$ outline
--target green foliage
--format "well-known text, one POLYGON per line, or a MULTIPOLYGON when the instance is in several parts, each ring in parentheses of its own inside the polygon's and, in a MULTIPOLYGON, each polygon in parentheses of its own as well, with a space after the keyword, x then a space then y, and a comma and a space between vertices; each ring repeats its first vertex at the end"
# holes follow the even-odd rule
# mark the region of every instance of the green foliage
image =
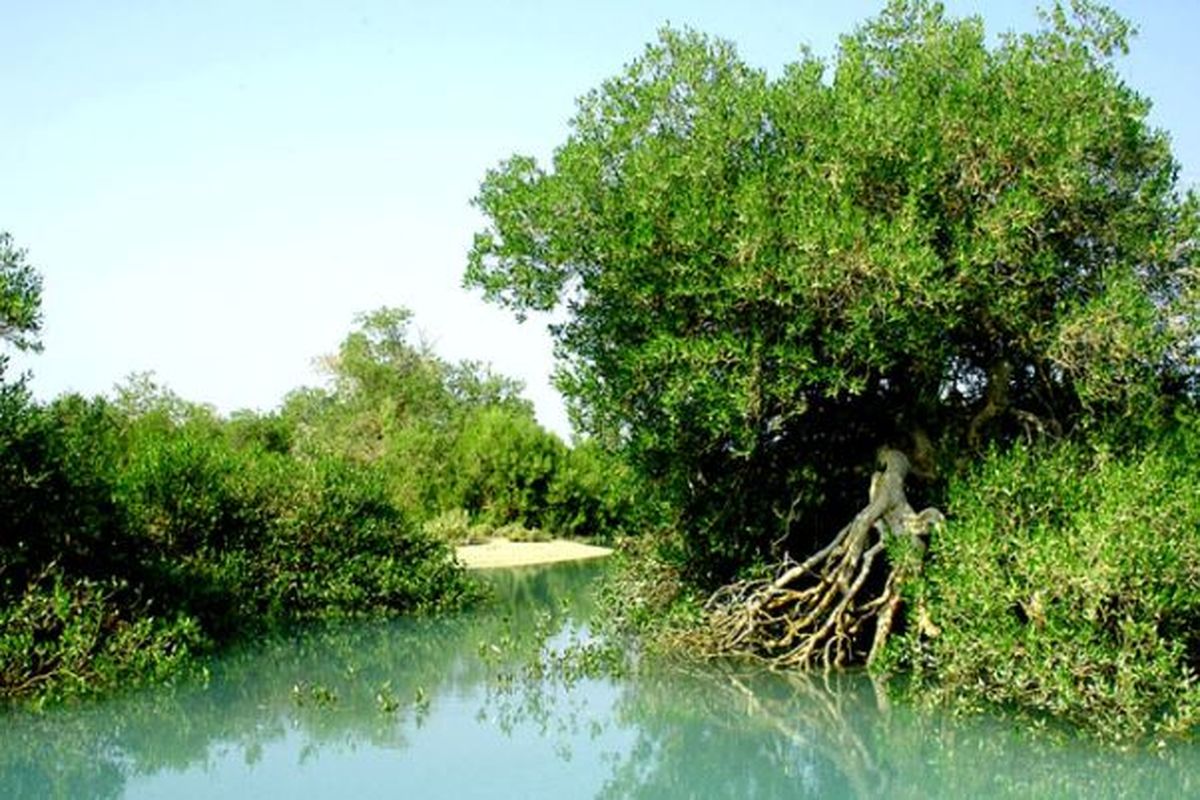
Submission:
POLYGON ((418 610, 461 603, 471 592, 447 545, 425 535, 391 501, 380 473, 335 454, 303 459, 278 451, 278 421, 226 423, 204 408, 187 404, 140 377, 118 392, 117 403, 66 396, 44 407, 34 403, 21 386, 6 386, 0 394, 0 615, 0 695, 36 694, 43 697, 99 691, 141 680, 156 680, 181 668, 193 654, 243 634, 299 619, 418 610), (254 429, 274 431, 271 435, 248 435, 254 429))
POLYGON ((547 495, 560 463, 565 458, 566 448, 557 438, 540 427, 530 414, 499 407, 485 407, 467 416, 449 454, 449 477, 447 491, 453 504, 464 508, 486 523, 498 526, 516 522, 533 528, 547 524, 547 495))
POLYGON ((908 599, 911 606, 923 607, 941 633, 927 640, 912 629, 890 655, 913 668, 915 685, 928 697, 972 707, 1016 708, 1026 714, 1059 718, 1114 739, 1136 739, 1146 734, 1185 733, 1200 723, 1200 503, 1200 426, 1192 420, 1137 449, 1116 448, 1104 440, 1046 448, 1019 447, 1007 453, 994 453, 970 475, 952 482, 949 495, 950 521, 932 540, 929 565, 908 599))
POLYGON ((980 19, 951 20, 932 2, 898 0, 843 40, 830 68, 808 53, 774 79, 742 62, 730 43, 668 28, 625 71, 582 98, 569 135, 547 167, 516 155, 487 174, 475 202, 488 220, 471 251, 466 283, 519 314, 560 308, 566 320, 553 328, 561 356, 559 382, 583 428, 622 447, 683 515, 689 564, 698 577, 720 580, 764 551, 800 485, 795 548, 828 535, 861 500, 855 472, 883 442, 905 444, 913 431, 926 430, 944 453, 1037 429, 1070 431, 1079 421, 1137 409, 1195 379, 1196 199, 1179 197, 1167 136, 1147 124, 1148 102, 1122 82, 1107 58, 1125 48, 1130 26, 1108 10, 1082 1, 1048 15, 1044 30, 988 45, 980 19))
POLYGON ((388 499, 383 478, 376 472, 342 459, 330 458, 307 466, 291 494, 289 507, 281 510, 279 518, 269 527, 264 563, 268 566, 268 611, 284 617, 374 613, 390 610, 426 609, 456 604, 466 595, 461 568, 454 564, 448 546, 423 534, 388 499))
POLYGON ((671 652, 692 650, 688 644, 689 636, 705 623, 702 608, 704 599, 693 584, 684 579, 677 555, 678 545, 669 534, 659 533, 623 540, 617 544, 600 586, 600 613, 596 622, 598 628, 611 637, 621 638, 635 636, 652 650, 671 652))
POLYGON ((586 439, 577 442, 563 454, 549 486, 546 500, 547 508, 544 525, 565 537, 587 537, 610 542, 622 535, 638 535, 650 530, 661 521, 662 510, 656 507, 651 496, 640 492, 636 478, 627 464, 616 455, 604 449, 593 440, 586 439))
POLYGON ((40 698, 60 698, 165 680, 192 666, 192 654, 206 650, 210 644, 193 619, 180 613, 168 620, 145 613, 146 609, 132 609, 120 598, 129 587, 116 579, 101 583, 58 575, 31 582, 13 603, 0 607, 0 696, 37 694, 40 698))
POLYGON ((410 343, 411 314, 405 309, 384 308, 358 318, 358 327, 344 340, 337 354, 322 360, 331 378, 329 389, 304 389, 288 396, 278 422, 291 430, 292 450, 307 457, 330 453, 348 454, 362 464, 370 465, 383 476, 390 499, 414 520, 425 524, 440 539, 459 543, 501 533, 522 538, 567 535, 610 536, 632 519, 631 479, 626 470, 590 444, 571 449, 537 423, 530 404, 520 398, 521 384, 494 374, 475 362, 447 363, 423 345, 410 343))
POLYGON ((167 432, 143 433, 124 470, 119 491, 135 525, 162 556, 170 590, 188 600, 189 609, 214 626, 229 618, 242 623, 257 619, 273 620, 411 609, 455 599, 462 592, 461 579, 445 545, 424 536, 389 499, 383 475, 357 462, 333 455, 301 460, 260 448, 235 449, 218 425, 192 421, 167 432))
POLYGON ((4 522, 0 535, 0 598, 14 598, 52 562, 71 574, 102 577, 105 563, 126 559, 137 546, 121 537, 122 512, 112 496, 112 485, 116 471, 117 423, 110 407, 102 400, 89 401, 77 396, 66 396, 45 407, 36 405, 22 385, 0 385, 0 519, 4 522))
POLYGON ((192 654, 210 645, 208 634, 177 605, 148 603, 141 577, 141 565, 155 558, 138 531, 132 529, 116 488, 121 450, 120 416, 108 402, 66 395, 48 406, 35 405, 21 385, 0 387, 0 579, 0 696, 35 694, 44 698, 87 693, 166 677, 188 663, 192 654))
POLYGON ((461 604, 474 594, 450 546, 483 533, 524 540, 548 538, 550 528, 574 534, 618 521, 618 510, 605 498, 595 456, 576 456, 537 424, 517 385, 472 363, 450 364, 407 342, 408 311, 386 308, 363 317, 329 365, 331 388, 295 392, 277 414, 240 413, 224 420, 212 408, 187 402, 142 373, 133 375, 109 399, 66 396, 44 406, 33 401, 21 383, 0 385, 0 694, 49 697, 97 691, 176 672, 197 652, 297 620, 433 609, 461 604))
POLYGON ((0 231, 0 340, 8 341, 20 349, 40 349, 40 343, 37 337, 41 327, 41 276, 26 260, 26 251, 15 247, 10 234, 0 231))

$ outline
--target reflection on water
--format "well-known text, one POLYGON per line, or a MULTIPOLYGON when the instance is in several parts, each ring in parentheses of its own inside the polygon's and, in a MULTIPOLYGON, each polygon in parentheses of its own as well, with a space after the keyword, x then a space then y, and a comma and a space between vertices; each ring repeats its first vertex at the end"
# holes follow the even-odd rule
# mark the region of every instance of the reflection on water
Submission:
POLYGON ((882 704, 871 682, 854 674, 826 681, 710 665, 656 664, 619 679, 587 677, 586 671, 538 669, 546 654, 588 637, 581 625, 591 611, 587 586, 602 567, 593 563, 490 573, 498 600, 484 611, 449 619, 332 626, 245 648, 214 663, 208 682, 136 693, 116 700, 43 714, 8 713, 0 739, 0 797, 114 798, 119 797, 646 797, 1196 797, 1200 749, 1183 745, 1155 755, 1116 753, 1082 743, 1046 745, 998 721, 960 721, 882 704))

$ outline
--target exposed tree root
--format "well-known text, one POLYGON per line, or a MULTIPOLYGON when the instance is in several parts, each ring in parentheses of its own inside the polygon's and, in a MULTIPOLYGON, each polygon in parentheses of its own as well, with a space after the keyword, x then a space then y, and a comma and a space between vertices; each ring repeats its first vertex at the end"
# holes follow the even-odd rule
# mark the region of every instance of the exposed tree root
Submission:
POLYGON ((769 662, 772 666, 808 668, 820 666, 826 669, 873 661, 879 655, 893 627, 901 600, 900 589, 905 577, 920 569, 925 537, 931 525, 939 524, 944 516, 933 507, 916 514, 904 496, 904 480, 910 469, 909 459, 898 450, 884 449, 880 454, 881 471, 872 478, 868 505, 822 549, 800 564, 788 558, 776 567, 775 578, 741 581, 720 588, 706 603, 711 629, 708 650, 714 654, 751 656, 769 662), (881 592, 873 598, 862 597, 864 588, 875 584, 870 579, 889 539, 899 537, 912 544, 911 557, 890 566, 881 592), (872 530, 880 535, 872 543, 872 530))

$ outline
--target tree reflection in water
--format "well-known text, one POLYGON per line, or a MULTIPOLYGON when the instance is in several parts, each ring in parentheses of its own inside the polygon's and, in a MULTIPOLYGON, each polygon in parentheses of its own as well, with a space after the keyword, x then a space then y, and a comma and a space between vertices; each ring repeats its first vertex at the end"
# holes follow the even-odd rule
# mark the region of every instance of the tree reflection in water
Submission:
MULTIPOLYGON (((247 646, 211 664, 211 679, 38 714, 9 711, 0 740, 0 797, 117 798, 133 777, 202 770, 233 756, 253 770, 266 749, 296 737, 295 767, 338 769, 338 754, 367 750, 402 750, 421 740, 428 723, 464 700, 475 710, 456 724, 493 729, 495 748, 526 748, 534 736, 571 768, 600 770, 588 777, 604 797, 1024 797, 1197 796, 1198 749, 1186 744, 1157 753, 1121 753, 1076 740, 1061 745, 997 720, 959 720, 881 701, 882 695, 864 675, 811 676, 773 673, 739 665, 648 660, 630 674, 620 673, 619 649, 594 646, 583 624, 592 611, 586 586, 601 567, 593 564, 492 573, 497 599, 488 609, 452 618, 329 625, 247 646)), ((496 775, 497 794, 505 794, 505 775, 496 775)), ((402 787, 405 774, 390 776, 402 787)))
POLYGON ((236 753, 253 766, 265 747, 296 731, 303 736, 302 761, 322 751, 405 747, 426 720, 439 696, 461 695, 531 660, 549 634, 590 613, 590 596, 583 591, 601 568, 594 564, 566 564, 551 569, 501 570, 483 577, 494 588, 493 601, 477 611, 452 617, 340 623, 308 627, 228 652, 210 665, 210 678, 37 713, 14 709, 4 713, 0 750, 0 797, 120 798, 130 776, 201 768, 223 754, 236 753))
MULTIPOLYGON (((1200 750, 1188 742, 1152 751, 1120 751, 1065 734, 1053 735, 992 718, 963 718, 888 703, 886 689, 861 673, 822 674, 774 673, 742 664, 644 664, 635 680, 626 681, 611 723, 637 732, 633 747, 616 757, 602 798, 703 797, 707 798, 970 797, 1190 797, 1200 791, 1200 750)), ((542 703, 523 710, 531 714, 549 714, 542 703)))

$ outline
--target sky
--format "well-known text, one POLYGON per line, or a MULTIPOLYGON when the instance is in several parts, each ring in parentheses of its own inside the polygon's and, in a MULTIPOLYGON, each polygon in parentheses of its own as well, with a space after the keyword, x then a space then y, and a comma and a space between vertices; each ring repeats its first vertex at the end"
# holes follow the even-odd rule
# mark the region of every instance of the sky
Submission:
MULTIPOLYGON (((475 359, 522 381, 542 423, 565 436, 570 431, 561 400, 551 385, 552 347, 542 318, 522 323, 460 286, 471 237, 485 222, 469 203, 487 169, 516 152, 546 159, 567 136, 575 99, 619 71, 668 23, 731 39, 746 61, 776 76, 805 43, 827 59, 835 54, 838 36, 879 11, 883 2, 624 0, 601 2, 343 0, 339 2, 0 0, 0 223, 43 275, 44 353, 13 359, 43 400, 67 391, 106 393, 133 372, 149 371, 181 396, 225 411, 275 408, 290 389, 322 382, 313 359, 335 350, 359 313, 385 305, 411 308, 419 335, 445 359, 475 359)), ((1200 186, 1200 119, 1194 87, 1200 75, 1200 3, 1184 0, 1119 1, 1112 4, 1141 29, 1131 55, 1117 64, 1126 81, 1154 102, 1150 121, 1170 133, 1185 186, 1200 186)), ((990 33, 1036 26, 1033 0, 949 1, 951 15, 981 14, 990 33)))

